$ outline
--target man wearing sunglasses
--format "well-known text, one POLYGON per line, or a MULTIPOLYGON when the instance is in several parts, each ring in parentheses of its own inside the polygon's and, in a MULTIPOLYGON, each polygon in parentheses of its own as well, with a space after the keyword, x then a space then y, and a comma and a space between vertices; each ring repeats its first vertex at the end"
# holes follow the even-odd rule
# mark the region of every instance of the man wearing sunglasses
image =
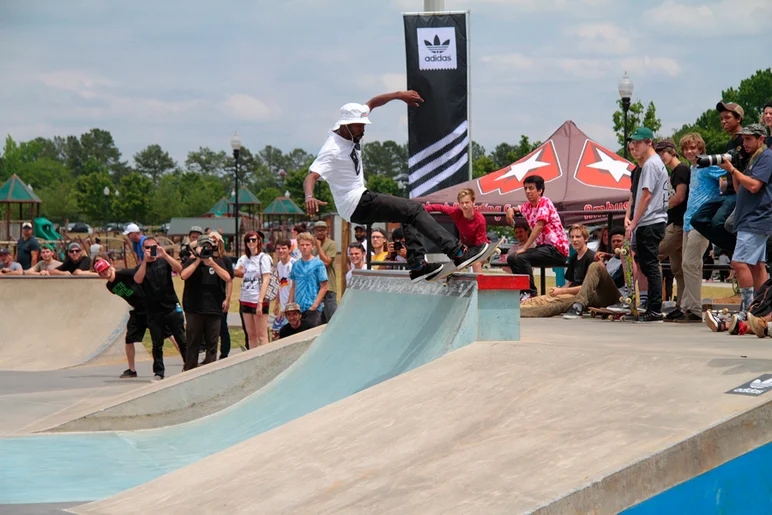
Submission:
POLYGON ((78 242, 73 242, 68 245, 65 261, 55 270, 63 274, 51 274, 54 275, 67 275, 90 276, 97 276, 98 274, 90 270, 91 264, 91 259, 86 255, 84 255, 82 248, 78 242))

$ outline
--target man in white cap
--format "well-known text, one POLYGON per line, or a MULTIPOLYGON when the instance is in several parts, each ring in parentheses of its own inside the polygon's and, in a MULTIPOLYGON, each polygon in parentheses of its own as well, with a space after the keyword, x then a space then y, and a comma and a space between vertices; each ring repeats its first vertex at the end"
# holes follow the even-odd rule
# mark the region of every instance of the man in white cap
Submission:
POLYGON ((16 260, 22 267, 26 271, 36 264, 39 258, 40 250, 39 244, 33 233, 33 225, 29 222, 22 223, 22 237, 18 240, 16 248, 16 260))
POLYGON ((416 201, 370 191, 365 186, 360 141, 364 134, 366 125, 371 123, 368 117, 372 110, 393 100, 400 100, 412 107, 417 107, 424 101, 416 91, 411 90, 385 94, 374 97, 365 104, 349 103, 341 107, 339 119, 330 132, 316 159, 310 167, 310 171, 304 182, 305 202, 309 215, 317 215, 320 206, 327 204, 314 198, 314 184, 321 178, 328 182, 340 215, 346 220, 361 224, 377 222, 398 222, 402 224, 408 250, 407 257, 411 280, 416 281, 423 279, 430 280, 438 275, 442 268, 440 263, 429 263, 424 260, 425 251, 419 237, 420 233, 436 245, 460 268, 468 266, 481 258, 488 248, 487 244, 467 248, 448 232, 416 201))
POLYGON ((144 258, 143 242, 146 238, 146 236, 142 234, 137 224, 135 223, 129 223, 123 233, 128 239, 130 241, 138 264, 142 262, 144 258))

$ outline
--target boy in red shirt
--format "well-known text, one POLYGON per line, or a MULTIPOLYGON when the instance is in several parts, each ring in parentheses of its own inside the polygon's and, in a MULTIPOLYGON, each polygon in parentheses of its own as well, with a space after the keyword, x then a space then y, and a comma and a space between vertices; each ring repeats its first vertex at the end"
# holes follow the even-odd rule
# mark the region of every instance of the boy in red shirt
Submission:
MULTIPOLYGON (((487 235, 487 224, 484 216, 475 209, 475 195, 472 189, 466 188, 459 191, 457 198, 459 206, 448 206, 444 204, 425 204, 424 206, 427 212, 441 212, 450 216, 453 220, 459 232, 459 238, 462 244, 470 248, 489 242, 487 235)), ((478 273, 482 271, 482 262, 476 262, 472 264, 473 272, 478 273)))
POLYGON ((528 202, 520 206, 516 206, 507 210, 506 219, 510 225, 514 225, 514 216, 517 211, 524 216, 532 230, 531 234, 525 244, 520 246, 515 255, 508 256, 507 263, 514 274, 527 274, 530 278, 530 291, 524 291, 521 295, 521 302, 537 294, 533 276, 533 266, 544 267, 560 266, 565 264, 569 253, 569 245, 565 232, 554 204, 547 197, 543 196, 545 188, 543 177, 536 175, 526 177, 523 181, 524 190, 528 202))

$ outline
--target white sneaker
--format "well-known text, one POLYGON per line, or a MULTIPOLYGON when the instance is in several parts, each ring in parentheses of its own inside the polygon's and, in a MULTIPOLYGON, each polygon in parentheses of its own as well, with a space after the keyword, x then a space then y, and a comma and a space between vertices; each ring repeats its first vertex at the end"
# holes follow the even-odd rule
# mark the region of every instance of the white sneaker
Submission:
POLYGON ((156 376, 155 374, 152 380, 151 378, 151 382, 154 383, 158 382, 164 379, 164 377, 160 375, 156 374, 156 376))

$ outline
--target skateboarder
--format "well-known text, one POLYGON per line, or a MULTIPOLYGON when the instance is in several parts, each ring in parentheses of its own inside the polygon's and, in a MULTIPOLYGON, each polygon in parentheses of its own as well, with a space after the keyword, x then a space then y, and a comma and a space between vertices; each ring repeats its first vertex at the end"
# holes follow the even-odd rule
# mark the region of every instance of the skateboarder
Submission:
POLYGON ((443 265, 436 263, 429 263, 424 260, 425 251, 419 237, 421 233, 440 248, 459 269, 469 266, 483 256, 488 248, 488 244, 471 247, 465 247, 428 214, 419 202, 368 190, 365 186, 360 141, 364 134, 366 125, 371 123, 368 117, 372 110, 394 100, 400 100, 412 107, 417 107, 424 101, 416 91, 411 90, 385 94, 374 97, 365 104, 349 103, 341 107, 339 119, 331 130, 316 159, 310 167, 310 171, 304 182, 306 208, 310 216, 318 215, 319 207, 327 204, 314 198, 314 184, 321 178, 328 182, 340 215, 346 220, 361 224, 377 222, 402 222, 408 250, 407 256, 410 278, 414 281, 422 279, 431 280, 440 274, 443 265))

